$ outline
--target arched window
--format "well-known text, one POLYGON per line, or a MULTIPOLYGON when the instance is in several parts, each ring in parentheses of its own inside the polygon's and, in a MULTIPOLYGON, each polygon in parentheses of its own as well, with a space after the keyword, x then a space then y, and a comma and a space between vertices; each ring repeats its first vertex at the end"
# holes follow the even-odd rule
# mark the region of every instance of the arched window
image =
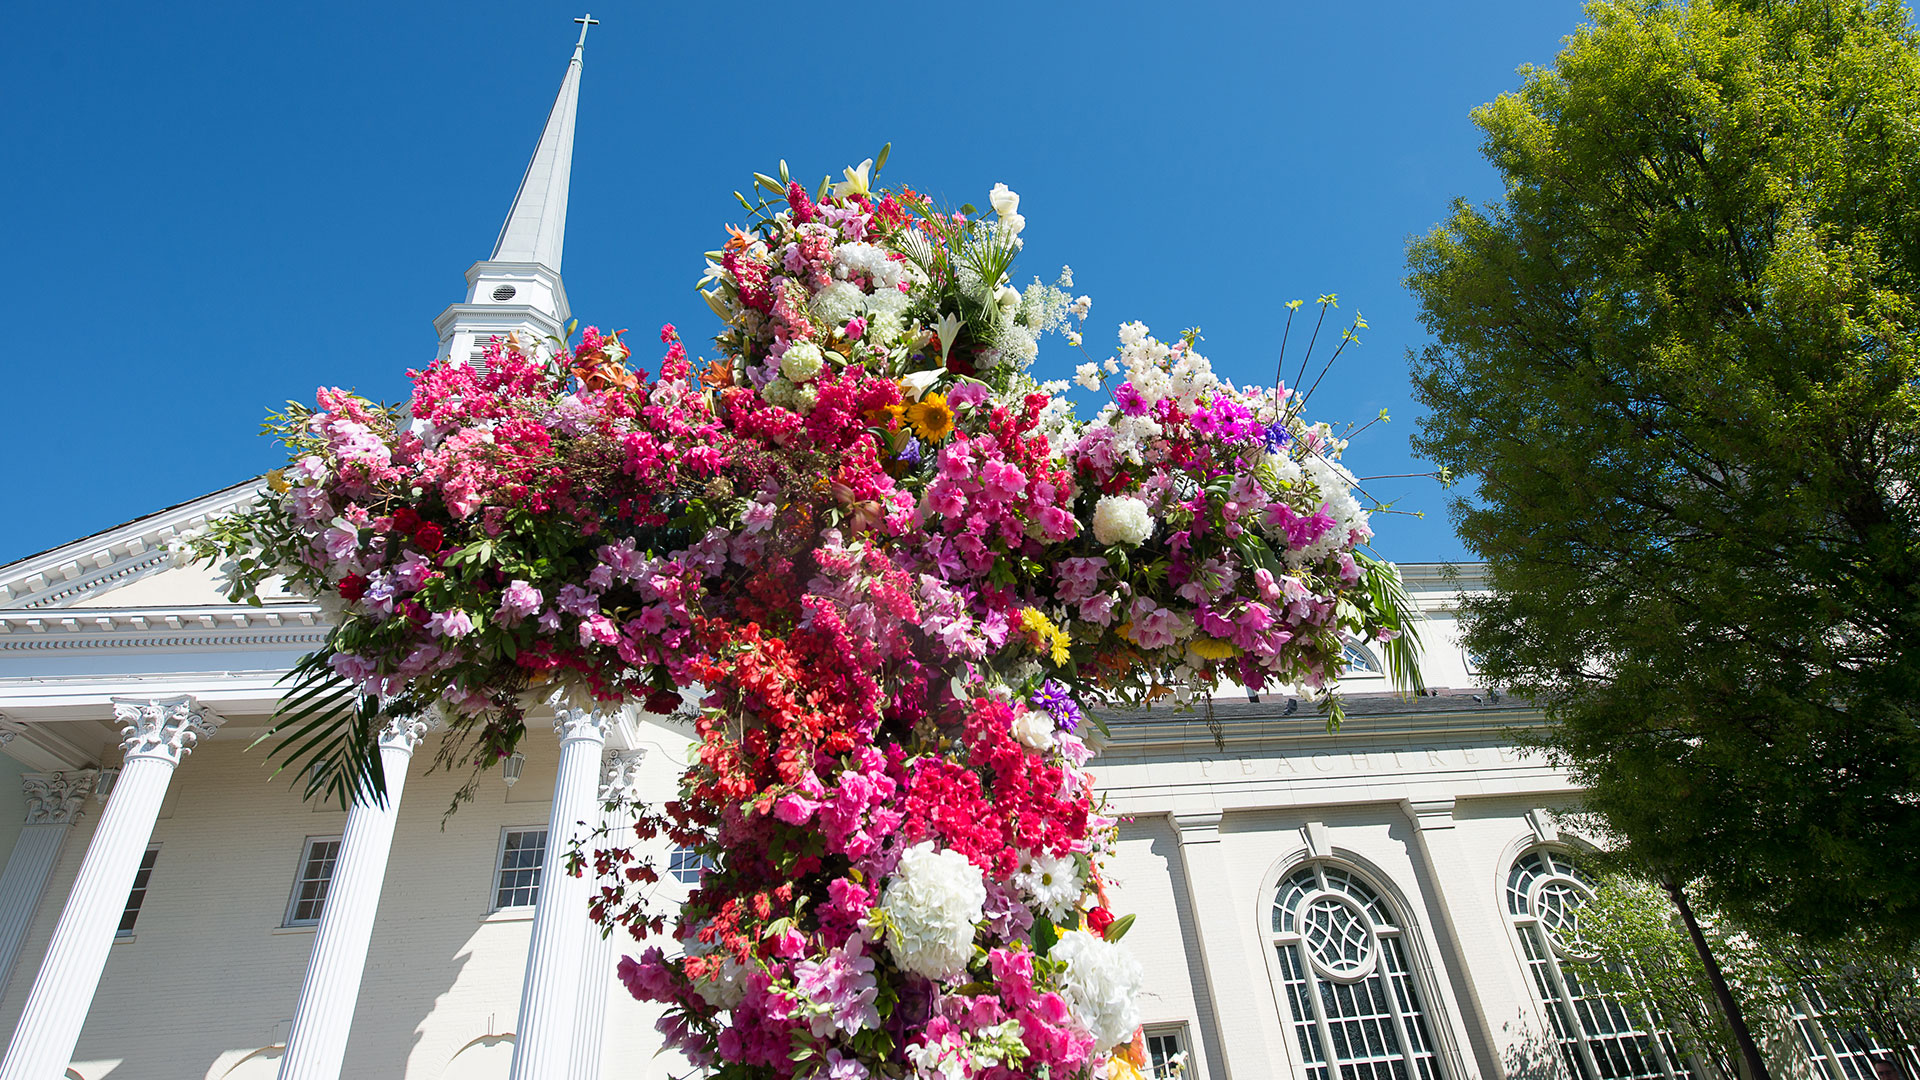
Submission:
POLYGON ((1554 1036, 1571 1075, 1579 1080, 1690 1080, 1693 1074, 1676 1050, 1671 1035, 1646 1021, 1640 1010, 1587 986, 1562 966, 1561 959, 1591 959, 1579 931, 1580 909, 1592 894, 1591 883, 1563 852, 1536 848, 1517 859, 1509 872, 1506 889, 1507 909, 1521 943, 1536 993, 1552 1024, 1554 1036))
POLYGON ((1280 883, 1272 911, 1271 931, 1285 990, 1285 1001, 1309 1080, 1335 1080, 1331 1068, 1338 1067, 1337 1080, 1444 1080, 1402 926, 1380 894, 1344 867, 1315 863, 1297 869, 1280 883))

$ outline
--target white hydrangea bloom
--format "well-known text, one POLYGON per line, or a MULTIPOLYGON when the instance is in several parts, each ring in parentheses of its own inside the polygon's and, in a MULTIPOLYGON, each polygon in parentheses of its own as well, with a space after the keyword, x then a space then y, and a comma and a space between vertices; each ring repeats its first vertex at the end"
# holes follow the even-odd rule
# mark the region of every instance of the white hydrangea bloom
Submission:
POLYGON ((865 295, 858 287, 846 281, 835 280, 814 296, 811 302, 812 313, 823 323, 830 326, 840 326, 865 310, 865 295))
POLYGON ((884 890, 882 902, 893 927, 887 938, 888 949, 902 969, 934 979, 949 979, 962 975, 971 956, 976 924, 982 919, 986 894, 982 872, 959 853, 951 850, 936 851, 931 842, 923 842, 910 848, 902 857, 895 875, 884 890))
POLYGON ((768 403, 783 408, 792 409, 797 408, 796 385, 784 377, 776 377, 763 387, 762 396, 768 403))
POLYGON ((1102 383, 1102 376, 1099 368, 1093 361, 1080 364, 1076 369, 1074 381, 1089 391, 1098 391, 1102 383))
POLYGON ((780 370, 785 379, 795 384, 806 383, 818 375, 824 364, 824 355, 817 345, 804 341, 790 344, 780 361, 780 370))
POLYGON ((1093 527, 1096 540, 1105 545, 1121 543, 1137 547, 1153 534, 1154 523, 1145 502, 1135 497, 1122 495, 1102 496, 1095 508, 1093 527))
POLYGON ((1140 1022, 1137 998, 1144 985, 1143 967, 1127 949, 1084 931, 1074 930, 1061 933, 1048 958, 1065 963, 1061 993, 1077 1017, 1085 1024, 1100 1049, 1108 1049, 1130 1039, 1140 1022))
POLYGON ((1084 892, 1077 861, 1070 855, 1052 856, 1033 854, 1028 857, 1021 870, 1013 879, 1013 884, 1031 899, 1033 907, 1043 912, 1051 920, 1058 922, 1067 919, 1084 892))
POLYGON ((1355 477, 1343 466, 1319 454, 1308 454, 1301 467, 1318 490, 1320 498, 1337 524, 1336 528, 1328 530, 1314 543, 1305 549, 1289 553, 1289 561, 1298 565, 1310 565, 1346 547, 1350 530, 1367 525, 1368 516, 1352 493, 1355 477))

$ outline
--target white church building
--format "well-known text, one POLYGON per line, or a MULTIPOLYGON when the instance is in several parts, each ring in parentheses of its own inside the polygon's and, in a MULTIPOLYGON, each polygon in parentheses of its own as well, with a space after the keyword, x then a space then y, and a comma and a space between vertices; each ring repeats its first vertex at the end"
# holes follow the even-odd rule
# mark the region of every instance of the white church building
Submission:
MULTIPOLYGON (((555 870, 568 836, 597 815, 603 790, 669 798, 688 759, 690 730, 658 717, 535 720, 521 757, 485 777, 478 800, 445 814, 465 771, 431 770, 438 734, 397 722, 381 736, 391 791, 384 806, 307 803, 262 747, 289 666, 324 640, 321 608, 291 595, 254 607, 227 603, 210 571, 172 566, 166 545, 256 497, 256 478, 0 568, 0 1080, 223 1080, 668 1078, 694 1071, 658 1046, 655 1009, 632 1001, 611 973, 626 940, 601 941, 584 917, 587 882, 555 870)), ((1127 941, 1149 973, 1142 1017, 1160 1076, 1184 1053, 1186 1076, 1206 1080, 1674 1080, 1690 1070, 1671 1042, 1561 971, 1560 918, 1581 886, 1553 814, 1578 800, 1565 775, 1514 745, 1538 713, 1481 688, 1455 641, 1454 608, 1477 585, 1473 568, 1401 567, 1424 620, 1426 695, 1407 701, 1389 693, 1374 658, 1356 651, 1345 684, 1350 716, 1336 734, 1310 704, 1284 696, 1216 703, 1219 744, 1201 714, 1160 711, 1116 717, 1093 769, 1124 818, 1112 907, 1140 916, 1127 941)), ((434 319, 444 356, 477 357, 478 343, 509 329, 558 334, 570 316, 560 269, 583 46, 578 46, 492 255, 468 269, 466 297, 434 319)), ((1872 1073, 1829 1025, 1801 1017, 1796 1043, 1808 1078, 1866 1080, 1872 1073)), ((661 849, 668 897, 698 877, 695 859, 661 849)))

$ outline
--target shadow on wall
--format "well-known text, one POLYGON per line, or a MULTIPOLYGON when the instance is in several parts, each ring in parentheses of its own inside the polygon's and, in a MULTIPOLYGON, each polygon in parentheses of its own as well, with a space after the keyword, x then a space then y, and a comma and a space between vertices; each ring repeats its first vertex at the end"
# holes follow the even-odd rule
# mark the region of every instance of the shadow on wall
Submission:
POLYGON ((513 1034, 478 1037, 461 1048, 452 1058, 441 1075, 444 1080, 505 1080, 509 1075, 515 1040, 513 1034))
POLYGON ((1505 1075, 1510 1080, 1568 1080, 1557 1042, 1541 1034, 1523 1016, 1503 1024, 1502 1031, 1505 1036, 1506 1048, 1502 1055, 1505 1075))
POLYGON ((257 1049, 248 1054, 219 1076, 219 1080, 276 1080, 285 1049, 281 1044, 257 1049))

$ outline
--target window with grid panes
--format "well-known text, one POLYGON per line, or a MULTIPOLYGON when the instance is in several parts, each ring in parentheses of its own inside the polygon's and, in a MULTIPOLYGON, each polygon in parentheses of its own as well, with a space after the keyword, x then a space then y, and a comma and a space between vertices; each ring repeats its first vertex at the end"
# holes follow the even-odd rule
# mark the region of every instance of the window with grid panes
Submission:
POLYGON ((693 884, 698 882, 704 871, 711 868, 711 861, 689 847, 680 847, 671 851, 668 870, 671 876, 681 883, 693 884))
POLYGON ((1185 1027, 1149 1028, 1143 1033, 1147 1055, 1147 1075, 1155 1080, 1170 1080, 1187 1075, 1187 1053, 1185 1047, 1185 1027))
POLYGON ((310 925, 319 921, 340 850, 341 840, 337 837, 309 837, 305 842, 298 872, 285 920, 285 926, 310 925))
MULTIPOLYGON (((1868 1032, 1843 1026, 1831 1013, 1831 1007, 1814 985, 1804 985, 1788 1007, 1801 1048, 1816 1068, 1819 1080, 1876 1080, 1874 1060, 1887 1052, 1885 1048, 1868 1032)), ((1910 1046, 1907 1051, 1910 1072, 1920 1067, 1920 1052, 1910 1046)))
POLYGON ((494 908, 532 906, 537 900, 548 833, 545 827, 536 829, 510 830, 504 831, 498 866, 494 908))
POLYGON ((153 845, 144 852, 115 936, 131 936, 146 896, 151 875, 157 860, 158 845, 153 845))
POLYGON ((1344 867, 1316 862, 1299 868, 1280 883, 1272 911, 1271 934, 1284 986, 1284 1001, 1308 1080, 1445 1080, 1430 1033, 1428 1013, 1410 962, 1412 946, 1398 918, 1375 889, 1344 867))
POLYGON ((1542 848, 1525 853, 1511 866, 1506 889, 1507 910, 1521 943, 1533 988, 1553 1028, 1553 1036, 1571 1075, 1582 1080, 1692 1080, 1690 1064, 1680 1055, 1670 1033, 1649 1022, 1641 1010, 1584 984, 1576 974, 1562 966, 1562 959, 1590 959, 1579 933, 1579 912, 1593 890, 1585 876, 1564 853, 1542 848))

